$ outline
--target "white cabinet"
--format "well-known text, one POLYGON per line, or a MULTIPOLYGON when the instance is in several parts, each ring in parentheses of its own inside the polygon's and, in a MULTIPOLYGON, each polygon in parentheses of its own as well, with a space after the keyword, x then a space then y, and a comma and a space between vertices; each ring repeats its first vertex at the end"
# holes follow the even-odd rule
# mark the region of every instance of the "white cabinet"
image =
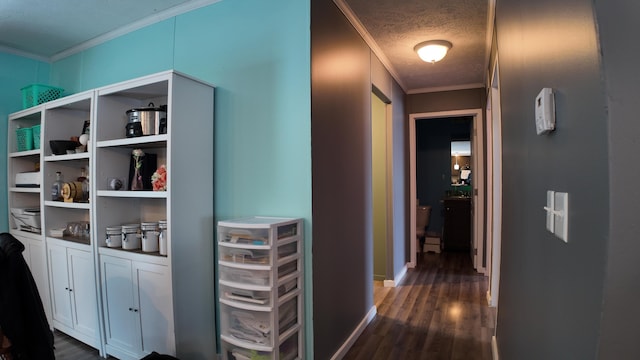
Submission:
POLYGON ((10 115, 8 125, 8 190, 9 208, 37 210, 41 216, 37 226, 22 226, 11 221, 13 235, 26 237, 42 245, 36 251, 45 251, 41 260, 31 261, 30 267, 48 272, 38 284, 48 288, 42 302, 52 315, 51 325, 99 349, 102 356, 110 355, 138 359, 151 351, 182 357, 197 353, 208 359, 216 356, 216 339, 214 265, 213 163, 214 86, 173 71, 166 71, 57 99, 10 115), (122 247, 107 242, 107 228, 166 220, 166 252, 122 247), (132 191, 129 185, 132 152, 139 149, 146 153, 145 164, 152 174, 161 164, 166 166, 166 191, 132 191), (162 132, 127 138, 128 110, 149 107, 150 102, 157 107, 166 106, 166 120, 162 132), (89 168, 89 197, 67 202, 52 200, 51 191, 57 172, 62 172, 65 182, 76 181, 85 168, 89 168), (89 143, 85 151, 54 155, 49 145, 50 140, 65 140, 83 133, 85 124, 89 124, 89 143), (40 130, 37 149, 23 149, 19 147, 15 130, 34 127, 40 130), (37 184, 25 187, 15 183, 15 173, 36 171, 37 184), (70 222, 80 224, 84 231, 60 236, 51 231, 67 227, 70 222), (121 179, 124 188, 112 189, 110 179, 121 179), (118 271, 128 274, 125 283, 119 281, 118 271))
POLYGON ((213 275, 214 262, 213 187, 213 163, 206 161, 213 158, 213 87, 175 72, 164 72, 97 89, 93 153, 95 163, 91 178, 96 199, 92 204, 94 232, 101 266, 106 353, 124 359, 138 359, 154 350, 181 358, 197 352, 207 359, 216 357, 214 290, 213 275), (107 246, 106 229, 123 224, 155 222, 166 220, 167 253, 107 246), (150 102, 156 107, 166 106, 166 132, 126 138, 127 110, 149 107, 150 102), (142 165, 151 167, 151 172, 164 164, 167 170, 166 191, 154 191, 150 189, 132 191, 129 184, 133 151, 139 149, 146 153, 142 165), (119 190, 110 189, 108 179, 120 178, 125 186, 119 190), (118 289, 134 295, 118 299, 118 289), (124 273, 130 273, 125 284, 119 282, 124 273), (123 290, 132 284, 133 290, 123 290))
POLYGON ((303 343, 304 322, 303 317, 303 224, 301 219, 283 218, 254 217, 242 219, 223 221, 218 222, 219 288, 220 316, 223 359, 246 359, 257 356, 263 359, 302 359, 304 354, 303 343))
POLYGON ((52 298, 52 308, 53 326, 94 347, 99 347, 98 318, 98 306, 96 300, 96 292, 93 257, 88 246, 77 244, 67 244, 63 241, 52 242, 47 245, 48 253, 50 282, 52 298))
POLYGON ((167 286, 168 272, 167 266, 130 260, 112 256, 104 255, 100 257, 103 292, 103 305, 105 309, 105 326, 107 352, 121 358, 129 358, 138 359, 153 351, 166 354, 176 352, 172 330, 173 326, 171 292, 167 286))
POLYGON ((45 249, 45 245, 40 236, 30 234, 26 236, 16 234, 15 237, 25 246, 25 250, 23 252, 23 256, 32 274, 38 290, 48 322, 51 323, 52 319, 51 312, 49 290, 49 284, 45 249))

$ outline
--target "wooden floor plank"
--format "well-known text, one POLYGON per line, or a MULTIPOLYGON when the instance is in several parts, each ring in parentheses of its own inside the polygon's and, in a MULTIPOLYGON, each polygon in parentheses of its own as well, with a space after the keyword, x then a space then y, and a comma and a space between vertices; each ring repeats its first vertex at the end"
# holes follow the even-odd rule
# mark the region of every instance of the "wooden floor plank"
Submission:
POLYGON ((377 316, 368 326, 343 359, 348 360, 372 359, 381 360, 412 359, 447 360, 491 360, 491 338, 494 332, 495 310, 488 307, 486 297, 488 283, 487 278, 473 270, 469 254, 461 253, 450 253, 432 254, 423 254, 417 267, 408 271, 404 281, 395 288, 384 288, 376 285, 374 297, 377 308, 377 316))

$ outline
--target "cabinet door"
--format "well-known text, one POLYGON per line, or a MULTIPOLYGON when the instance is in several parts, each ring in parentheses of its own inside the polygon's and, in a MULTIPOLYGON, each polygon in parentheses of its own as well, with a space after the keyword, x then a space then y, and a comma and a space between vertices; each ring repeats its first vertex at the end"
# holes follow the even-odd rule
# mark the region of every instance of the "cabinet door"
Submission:
POLYGON ((100 259, 103 290, 103 309, 105 316, 106 343, 122 350, 138 354, 140 347, 140 330, 138 318, 134 311, 133 298, 134 298, 131 261, 109 256, 101 256, 100 259))
POLYGON ((57 321, 66 326, 72 327, 72 317, 71 304, 69 292, 67 257, 66 248, 62 246, 54 245, 50 245, 48 248, 50 275, 50 280, 52 300, 52 317, 54 321, 57 321))
POLYGON ((24 242, 26 251, 23 253, 26 259, 35 282, 44 307, 48 322, 51 323, 51 307, 47 274, 45 249, 42 241, 37 241, 29 240, 24 242))
POLYGON ((97 318, 97 307, 95 281, 93 266, 93 261, 91 253, 74 249, 67 249, 68 261, 70 292, 72 303, 74 325, 74 329, 87 335, 93 338, 97 338, 97 329, 98 325, 97 318))
POLYGON ((142 349, 145 354, 155 351, 164 354, 175 354, 175 350, 173 328, 173 319, 171 285, 169 282, 168 269, 166 266, 144 263, 134 262, 134 268, 135 280, 137 284, 136 303, 139 304, 138 308, 140 317, 142 341, 142 349))

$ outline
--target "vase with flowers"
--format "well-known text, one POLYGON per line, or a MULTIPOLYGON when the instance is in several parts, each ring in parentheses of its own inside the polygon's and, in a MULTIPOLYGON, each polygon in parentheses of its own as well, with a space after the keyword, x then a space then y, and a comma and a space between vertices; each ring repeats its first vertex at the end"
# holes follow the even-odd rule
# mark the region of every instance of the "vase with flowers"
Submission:
POLYGON ((132 154, 134 161, 134 172, 133 176, 131 180, 131 190, 143 190, 144 188, 142 177, 142 167, 144 159, 145 154, 142 149, 133 149, 132 154))
POLYGON ((153 189, 153 191, 166 191, 167 172, 166 167, 165 165, 161 165, 153 174, 151 178, 152 185, 153 189))

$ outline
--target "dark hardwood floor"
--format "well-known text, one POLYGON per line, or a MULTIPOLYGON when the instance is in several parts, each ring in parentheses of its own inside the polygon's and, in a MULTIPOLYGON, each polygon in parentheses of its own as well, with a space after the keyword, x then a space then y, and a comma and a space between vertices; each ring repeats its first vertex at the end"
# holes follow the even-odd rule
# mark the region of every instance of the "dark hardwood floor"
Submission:
POLYGON ((374 289, 374 299, 377 309, 377 314, 344 358, 346 360, 393 360, 428 359, 491 360, 491 338, 494 332, 495 316, 495 309, 488 307, 486 297, 488 282, 486 277, 474 272, 469 253, 425 253, 419 260, 416 269, 409 269, 403 282, 395 288, 385 288, 377 283, 374 289))
MULTIPOLYGON (((343 360, 409 360, 418 359, 441 360, 491 360, 491 338, 494 332, 495 310, 487 306, 486 293, 488 285, 487 278, 474 272, 468 253, 444 253, 440 254, 426 253, 419 259, 418 266, 414 269, 409 269, 403 282, 395 288, 383 288, 381 282, 377 282, 374 291, 374 302, 377 308, 377 316, 368 326, 343 360)), ((56 360, 95 360, 102 359, 96 350, 58 331, 54 331, 56 360)))

